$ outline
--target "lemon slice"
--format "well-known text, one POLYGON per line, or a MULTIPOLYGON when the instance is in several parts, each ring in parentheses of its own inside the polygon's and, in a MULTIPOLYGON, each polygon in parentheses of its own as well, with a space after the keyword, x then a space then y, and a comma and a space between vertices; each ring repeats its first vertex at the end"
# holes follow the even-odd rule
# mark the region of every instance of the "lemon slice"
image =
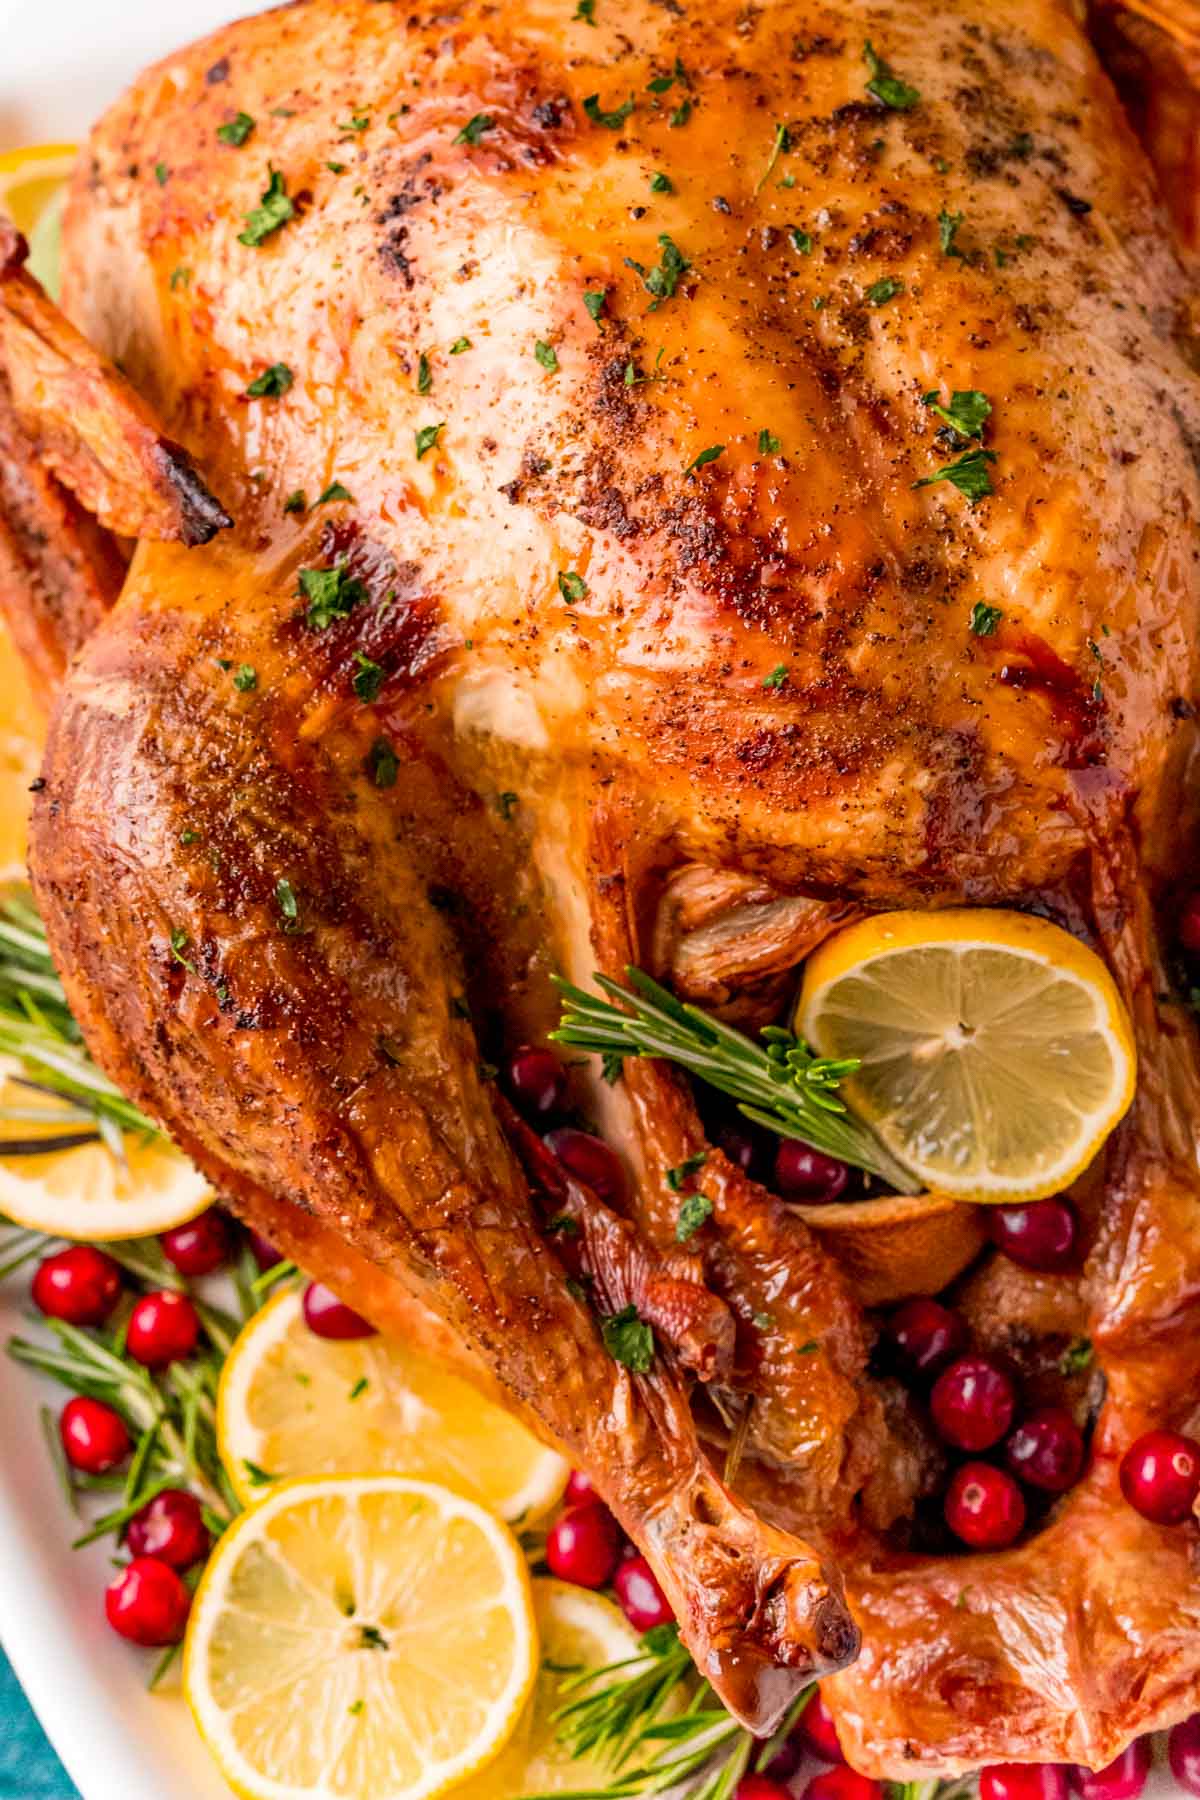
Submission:
POLYGON ((496 1761, 453 1791, 452 1800, 521 1800, 522 1795, 606 1791, 614 1781, 611 1765, 589 1757, 572 1758, 569 1749, 557 1740, 556 1710, 571 1696, 563 1692, 573 1675, 636 1659, 641 1641, 618 1608, 604 1596, 557 1580, 540 1578, 533 1581, 533 1604, 540 1642, 541 1661, 534 1690, 515 1733, 496 1761))
POLYGON ((77 153, 77 146, 66 142, 21 147, 0 155, 0 210, 7 212, 19 229, 31 240, 31 270, 57 298, 58 250, 62 203, 77 153))
POLYGON ((30 786, 40 770, 45 724, 37 708, 23 666, 6 627, 0 622, 0 807, 0 884, 24 877, 27 849, 27 825, 30 807, 30 786))
MULTIPOLYGON (((124 1166, 99 1139, 72 1148, 16 1155, 0 1152, 0 1213, 23 1227, 74 1240, 100 1242, 157 1234, 195 1217, 213 1203, 214 1195, 199 1172, 167 1140, 128 1133, 123 1135, 124 1166)), ((38 1143, 87 1132, 91 1122, 70 1111, 67 1101, 22 1085, 19 1064, 0 1058, 0 1137, 38 1143)))
POLYGON ((185 1649, 183 1686, 200 1731, 227 1781, 248 1800, 429 1800, 491 1761, 515 1731, 537 1673, 537 1643, 526 1563, 512 1534, 481 1507, 436 1485, 392 1476, 333 1476, 282 1483, 235 1521, 218 1542, 194 1600, 185 1649))
POLYGON ((847 1100, 894 1154, 932 1189, 955 1197, 990 1202, 1037 1199, 1065 1188, 1089 1163, 1133 1100, 1137 1061, 1130 1022, 1114 983, 1101 959, 1067 932, 1043 920, 1008 910, 963 909, 939 912, 899 912, 872 916, 825 942, 807 962, 795 1027, 823 1056, 862 1058, 862 1068, 842 1086, 847 1100))
POLYGON ((570 1469, 563 1458, 540 1444, 522 1423, 483 1397, 470 1384, 399 1340, 380 1337, 337 1342, 316 1337, 304 1323, 299 1292, 281 1293, 244 1327, 224 1364, 218 1395, 218 1445, 238 1497, 246 1501, 260 1494, 263 1471, 273 1477, 371 1470, 392 1471, 445 1483, 515 1525, 547 1512, 561 1496, 570 1469))

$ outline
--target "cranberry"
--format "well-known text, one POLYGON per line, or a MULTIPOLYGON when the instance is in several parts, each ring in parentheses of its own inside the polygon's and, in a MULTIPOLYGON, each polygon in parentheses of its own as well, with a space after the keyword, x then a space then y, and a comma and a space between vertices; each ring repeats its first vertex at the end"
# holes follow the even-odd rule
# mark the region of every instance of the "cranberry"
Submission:
POLYGON ((107 1621, 120 1636, 145 1647, 164 1647, 182 1640, 190 1605, 190 1594, 177 1573, 164 1562, 152 1557, 139 1556, 134 1558, 107 1587, 105 1599, 107 1621))
POLYGON ((1168 1738, 1168 1759, 1171 1771, 1179 1785, 1192 1795, 1200 1795, 1200 1712, 1173 1727, 1168 1738))
POLYGON ((1200 889, 1186 896, 1181 906, 1177 920, 1176 935, 1181 946, 1189 953, 1195 955, 1200 954, 1200 889))
POLYGON ((1071 1785, 1082 1800, 1139 1800, 1149 1774, 1152 1758, 1152 1746, 1148 1737, 1134 1740, 1117 1758, 1105 1767, 1094 1772, 1078 1766, 1071 1770, 1071 1785))
POLYGON ((589 1589, 603 1588, 611 1581, 619 1559, 621 1543, 619 1528, 613 1516, 605 1506, 595 1500, 562 1514, 548 1533, 546 1547, 546 1559, 551 1572, 564 1580, 589 1589))
POLYGON ((902 1360, 913 1374, 933 1379, 952 1359, 961 1355, 967 1347, 967 1328, 960 1316, 934 1299, 916 1298, 901 1306, 888 1322, 887 1335, 902 1360))
POLYGON ((229 1228, 223 1215, 215 1208, 211 1208, 196 1218, 161 1234, 160 1243, 167 1260, 185 1277, 203 1276, 212 1273, 228 1260, 231 1247, 229 1228))
POLYGON ((618 1599, 629 1622, 640 1633, 673 1621, 674 1615, 658 1582, 645 1558, 640 1555, 621 1563, 616 1572, 614 1583, 618 1599))
POLYGON ((185 1569, 206 1556, 210 1546, 210 1535, 204 1524, 200 1503, 191 1494, 183 1490, 167 1488, 163 1490, 138 1511, 129 1522, 125 1538, 136 1557, 155 1557, 177 1570, 185 1569))
POLYGON ((167 1289, 146 1295, 136 1303, 130 1316, 125 1345, 135 1360, 152 1369, 162 1368, 174 1361, 184 1359, 195 1350, 200 1334, 200 1320, 192 1301, 185 1295, 167 1289))
POLYGON ((566 1095, 565 1072, 557 1056, 545 1048, 523 1046, 512 1055, 507 1065, 507 1082, 517 1104, 525 1113, 542 1118, 561 1109, 566 1095))
POLYGON ((60 1437, 65 1455, 73 1467, 89 1474, 105 1474, 122 1461, 132 1446, 124 1421, 113 1408, 93 1398, 79 1396, 68 1401, 61 1414, 59 1423, 60 1437))
POLYGON ((568 1509, 591 1503, 600 1503, 601 1499, 589 1477, 581 1471, 573 1470, 569 1476, 564 1494, 564 1504, 568 1509))
POLYGON ((618 1206, 623 1202, 625 1191, 625 1177, 620 1161, 607 1144, 593 1134, 567 1127, 550 1131, 545 1138, 546 1144, 563 1165, 603 1201, 618 1206))
POLYGON ((791 1800, 788 1789, 775 1780, 763 1774, 750 1774, 742 1777, 734 1791, 733 1800, 791 1800))
POLYGON ((265 1273, 285 1259, 283 1255, 270 1240, 251 1229, 247 1235, 251 1251, 261 1272, 265 1273))
POLYGON ((999 1368, 982 1356, 965 1356, 955 1361, 938 1378, 929 1397, 934 1424, 944 1441, 958 1448, 974 1452, 989 1448, 1003 1437, 1011 1425, 1016 1403, 1013 1381, 999 1368))
POLYGON ((794 1139, 782 1139, 779 1144, 774 1160, 774 1183, 786 1198, 810 1204, 827 1204, 839 1200, 847 1185, 850 1172, 845 1164, 794 1139))
POLYGON ((302 1303, 304 1318, 310 1330, 320 1338, 334 1340, 349 1340, 365 1338, 376 1334, 375 1327, 359 1314, 340 1300, 330 1289, 319 1283, 311 1282, 305 1289, 302 1303))
POLYGON ((760 1159, 760 1144, 748 1131, 740 1129, 735 1125, 725 1125, 718 1130, 715 1141, 730 1162, 747 1174, 752 1173, 760 1159))
POLYGON ((1193 1438, 1162 1429, 1145 1433, 1127 1451, 1120 1464, 1120 1486, 1126 1501, 1145 1518, 1161 1525, 1177 1525, 1190 1517, 1200 1489, 1200 1444, 1193 1438))
POLYGON ((1007 1763, 984 1768, 980 1775, 980 1800, 1067 1800, 1067 1769, 1064 1765, 1044 1764, 1017 1764, 1007 1763))
POLYGON ((1041 1272, 1059 1272, 1074 1263, 1079 1220, 1070 1202, 1060 1196, 1027 1204, 990 1206, 987 1210, 990 1236, 995 1246, 1012 1260, 1029 1269, 1041 1272))
POLYGON ((1008 1546, 1018 1537, 1025 1523, 1026 1509, 1018 1484, 1007 1473, 981 1462, 967 1462, 955 1473, 945 1497, 944 1512, 947 1524, 961 1540, 976 1549, 1000 1549, 1008 1546))
POLYGON ((1075 1485, 1082 1470, 1085 1452, 1084 1437, 1070 1414, 1062 1407, 1049 1406, 1036 1411, 1023 1420, 1009 1438, 1005 1447, 1005 1457, 1010 1471, 1028 1484, 1051 1493, 1061 1493, 1075 1485))
POLYGON ((863 1776, 844 1763, 822 1771, 811 1778, 802 1791, 803 1800, 882 1800, 884 1790, 881 1781, 863 1776))
POLYGON ((799 1725, 799 1732, 805 1745, 813 1755, 829 1763, 840 1763, 845 1760, 833 1718, 818 1688, 802 1714, 799 1725))
POLYGON ((109 1317, 117 1303, 121 1289, 121 1270, 113 1259, 90 1245, 80 1243, 45 1258, 39 1265, 32 1281, 32 1299, 44 1315, 78 1326, 100 1326, 109 1317))

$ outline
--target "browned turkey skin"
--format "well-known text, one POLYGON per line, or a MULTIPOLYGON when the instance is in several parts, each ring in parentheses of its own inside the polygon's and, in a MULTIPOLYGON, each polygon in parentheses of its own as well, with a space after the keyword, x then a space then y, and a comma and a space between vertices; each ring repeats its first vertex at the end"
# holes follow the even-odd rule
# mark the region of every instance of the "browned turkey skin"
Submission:
MULTIPOLYGON (((815 1671, 857 1766, 902 1778, 1008 1758, 1105 1763, 1134 1735, 1192 1710, 1200 1696, 1200 1604, 1194 1528, 1156 1529, 1121 1504, 1114 1474, 1121 1449, 1149 1423, 1189 1424, 1200 1364, 1196 1037, 1162 967, 1154 916, 1184 874, 1195 825, 1197 394, 1190 282, 1140 148, 1086 36, 1058 0, 955 5, 628 6, 591 26, 545 0, 420 15, 371 0, 310 0, 228 29, 147 75, 97 129, 79 169, 66 227, 65 310, 134 392, 42 308, 10 243, 0 288, 0 428, 12 569, 0 564, 0 594, 47 670, 82 642, 57 707, 34 823, 33 879, 74 1005, 98 1060, 171 1131, 235 1206, 386 1326, 437 1314, 457 1354, 590 1472, 659 1572, 698 1661, 739 1716, 764 1729, 815 1671), (977 1263, 958 1296, 980 1340, 1011 1357, 1030 1388, 1098 1413, 1091 1473, 1024 1545, 998 1556, 937 1558, 894 1546, 929 1471, 919 1428, 891 1387, 870 1380, 859 1266, 713 1149, 696 1177, 712 1221, 679 1258, 669 1172, 707 1143, 690 1092, 659 1064, 631 1064, 613 1088, 575 1071, 576 1097, 625 1156, 629 1194, 617 1212, 571 1182, 553 1198, 581 1227, 570 1254, 544 1232, 545 1155, 499 1103, 480 1063, 554 1025, 552 974, 651 966, 731 1017, 768 1017, 811 944, 863 908, 956 903, 1033 905, 1102 949, 1136 1018, 1142 1074, 1136 1107, 1078 1193, 1090 1254, 1077 1280, 977 1263), (923 396, 986 392, 994 493, 975 506, 951 484, 913 486, 960 453, 923 396), (606 1356, 598 1319, 632 1301, 654 1311, 661 1351, 644 1377, 606 1356), (90 545, 65 491, 139 545, 112 613, 111 541, 90 545), (867 38, 920 98, 897 109, 868 92, 867 38), (34 553, 39 532, 79 553, 72 609, 34 553), (293 209, 259 244, 242 241, 274 168, 293 209), (17 493, 12 468, 32 442, 55 486, 17 493), (1074 1335, 1094 1341, 1096 1373, 1057 1372, 1074 1335), (279 398, 245 392, 273 364, 295 377, 279 398), (298 588, 302 568, 331 576, 323 614, 298 588), (240 110, 256 122, 240 149, 215 135, 240 110), (996 632, 968 629, 975 604, 1000 608, 996 632), (713 1471, 735 1425, 732 1488, 713 1471)), ((1189 33, 1116 18, 1123 90, 1189 94, 1189 33)), ((1181 141, 1141 107, 1150 153, 1177 168, 1181 141)), ((934 1285, 970 1260, 979 1230, 950 1214, 956 1248, 934 1285)))

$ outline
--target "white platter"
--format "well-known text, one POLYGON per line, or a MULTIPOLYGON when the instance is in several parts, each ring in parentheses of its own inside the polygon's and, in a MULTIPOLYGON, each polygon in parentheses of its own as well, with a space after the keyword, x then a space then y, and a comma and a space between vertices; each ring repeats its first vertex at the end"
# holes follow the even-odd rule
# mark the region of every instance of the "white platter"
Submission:
MULTIPOLYGON (((48 1403, 57 1411, 66 1394, 8 1363, 0 1371, 0 1639, 45 1729, 84 1800, 228 1800, 231 1792, 217 1774, 179 1698, 145 1693, 148 1658, 121 1645, 104 1621, 101 1598, 111 1567, 106 1543, 72 1554, 68 1544, 80 1528, 68 1510, 42 1442, 39 1408, 48 1403)), ((143 65, 221 24, 257 8, 224 0, 0 0, 0 152, 22 143, 77 139, 143 65)), ((0 1345, 27 1328, 27 1272, 0 1286, 0 1345)), ((1155 1770, 1146 1800, 1185 1799, 1164 1770, 1155 1770)))

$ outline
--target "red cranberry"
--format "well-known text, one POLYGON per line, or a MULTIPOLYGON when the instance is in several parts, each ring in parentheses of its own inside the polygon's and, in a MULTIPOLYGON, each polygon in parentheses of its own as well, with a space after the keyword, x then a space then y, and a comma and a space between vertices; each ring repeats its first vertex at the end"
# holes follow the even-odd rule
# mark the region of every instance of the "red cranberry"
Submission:
POLYGON ((528 1115, 541 1118, 560 1110, 566 1097, 566 1076, 560 1060, 548 1049, 523 1045, 509 1059, 507 1074, 508 1085, 518 1106, 528 1115))
POLYGON ((880 1781, 863 1776, 844 1763, 822 1771, 810 1779, 802 1791, 803 1800, 882 1800, 884 1789, 880 1781))
POLYGON ((1186 896, 1178 914, 1176 935, 1181 946, 1192 955, 1200 955, 1200 889, 1186 896))
POLYGON ((1067 1768, 1063 1765, 1045 1764, 1009 1764, 992 1765, 980 1772, 980 1800, 1068 1800, 1067 1768))
POLYGON ((658 1582, 645 1558, 640 1555, 621 1563, 616 1572, 614 1583, 618 1599, 628 1620, 635 1630, 642 1632, 673 1621, 674 1615, 658 1582))
POLYGON ((105 1597, 105 1610, 109 1624, 121 1636, 144 1647, 164 1647, 182 1640, 190 1605, 190 1594, 177 1573, 164 1562, 152 1557, 135 1557, 108 1586, 105 1597))
POLYGON ((775 1780, 763 1774, 748 1774, 740 1780, 734 1792, 733 1800, 791 1800, 788 1789, 775 1780))
POLYGON ((1134 1740, 1117 1758, 1105 1767, 1094 1772, 1078 1766, 1071 1770, 1071 1785, 1082 1800, 1139 1800, 1149 1774, 1152 1760, 1152 1746, 1148 1737, 1134 1740))
POLYGON ((569 1476, 564 1494, 564 1505, 568 1509, 591 1503, 601 1503, 601 1498, 588 1476, 580 1470, 573 1470, 569 1476))
POLYGON ((595 1135, 565 1126, 547 1133, 544 1141, 561 1163, 603 1201, 618 1206, 623 1202, 625 1191, 625 1177, 620 1161, 608 1145, 595 1135))
POLYGON ((945 1497, 944 1512, 947 1524, 961 1540, 976 1549, 1001 1549, 1013 1543, 1025 1525, 1026 1509, 1018 1484, 1007 1473, 982 1462, 967 1462, 955 1473, 945 1497))
POLYGON ((564 1580, 589 1589, 604 1588, 612 1579, 620 1555, 620 1532, 615 1520, 606 1507, 594 1501, 562 1514, 549 1533, 546 1545, 546 1559, 551 1572, 564 1580))
POLYGON ((1120 1464, 1120 1485, 1126 1501, 1145 1518, 1160 1525, 1177 1525, 1190 1517, 1200 1489, 1200 1443, 1188 1436, 1163 1430, 1145 1433, 1128 1449, 1120 1464))
POLYGON ((935 1425, 943 1440, 958 1448, 974 1452, 989 1448, 1003 1437, 1011 1425, 1016 1403, 1015 1387, 1009 1377, 993 1363, 980 1356, 965 1356, 952 1363, 937 1379, 930 1397, 930 1407, 935 1425))
POLYGON ((794 1139, 782 1139, 776 1152, 774 1166, 774 1184, 786 1198, 808 1204, 827 1204, 838 1201, 847 1186, 850 1172, 845 1164, 794 1139))
POLYGON ((1049 1406, 1035 1411, 1022 1421, 1012 1433, 1005 1447, 1005 1457, 1010 1471, 1028 1484, 1051 1493, 1062 1493, 1076 1484, 1082 1470, 1085 1452, 1084 1438, 1070 1413, 1061 1407, 1049 1406))
POLYGON ((805 1745, 814 1756, 829 1763, 840 1763, 845 1760, 832 1715, 818 1689, 804 1710, 799 1723, 799 1733, 805 1745))
POLYGON ((265 1237, 256 1231, 250 1230, 247 1235, 250 1248, 259 1269, 263 1273, 276 1266, 285 1259, 282 1253, 265 1237))
POLYGON ((1191 1794, 1200 1796, 1200 1712, 1173 1727, 1168 1738, 1168 1760, 1171 1771, 1179 1785, 1191 1794))
POLYGON ((113 1259, 92 1246, 79 1243, 45 1258, 39 1265, 32 1281, 32 1299, 44 1315, 78 1326, 100 1326, 109 1317, 117 1303, 121 1289, 121 1270, 113 1259))
POLYGON ((932 1379, 953 1359, 961 1355, 967 1347, 968 1336, 965 1324, 959 1315, 933 1299, 916 1298, 901 1306, 888 1322, 887 1335, 912 1374, 932 1379))
POLYGON ((1059 1272, 1074 1263, 1079 1220, 1070 1202, 1059 1196, 1023 1205, 996 1205, 987 1208, 989 1230, 992 1241, 1010 1259, 1031 1270, 1042 1272, 1059 1272))
POLYGON ((730 1162, 747 1174, 751 1174, 760 1161, 760 1144, 749 1132, 734 1125, 725 1125, 718 1130, 715 1141, 730 1162))
POLYGON ((330 1289, 319 1283, 312 1282, 305 1288, 302 1304, 304 1318, 310 1330, 319 1338, 335 1340, 349 1340, 365 1338, 376 1334, 375 1327, 359 1314, 340 1300, 330 1289))
POLYGON ((124 1421, 113 1408, 93 1398, 81 1396, 68 1400, 59 1420, 60 1437, 65 1455, 73 1467, 89 1474, 99 1475, 107 1473, 122 1461, 132 1446, 124 1421))
POLYGON ((189 1492, 177 1489, 165 1489, 143 1506, 129 1522, 125 1536, 130 1549, 136 1557, 155 1557, 177 1570, 186 1569, 207 1555, 210 1545, 210 1535, 204 1524, 200 1503, 189 1492))
POLYGON ((168 1289, 146 1295, 136 1303, 130 1316, 126 1341, 127 1349, 134 1359, 151 1369, 157 1369, 188 1356, 195 1350, 200 1334, 200 1320, 192 1301, 185 1295, 168 1289))
POLYGON ((215 1208, 211 1208, 195 1219, 161 1234, 160 1243, 167 1260, 185 1277, 200 1277, 214 1272, 228 1260, 231 1244, 229 1229, 224 1216, 215 1208))

